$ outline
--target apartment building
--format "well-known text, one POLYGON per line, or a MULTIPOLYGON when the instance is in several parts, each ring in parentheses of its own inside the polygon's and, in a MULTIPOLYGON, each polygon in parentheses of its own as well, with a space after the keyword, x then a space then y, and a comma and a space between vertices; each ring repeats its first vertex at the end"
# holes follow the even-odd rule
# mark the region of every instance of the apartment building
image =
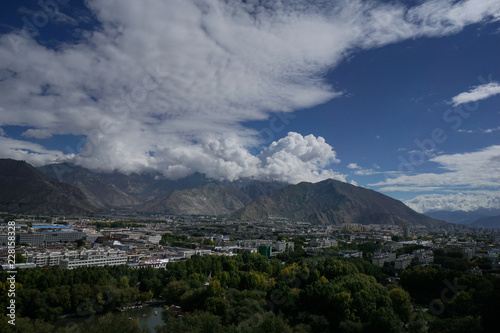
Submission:
POLYGON ((88 253, 84 257, 77 259, 61 259, 59 264, 61 269, 73 269, 79 267, 88 266, 108 266, 127 265, 127 257, 126 253, 122 252, 109 251, 105 252, 88 253))

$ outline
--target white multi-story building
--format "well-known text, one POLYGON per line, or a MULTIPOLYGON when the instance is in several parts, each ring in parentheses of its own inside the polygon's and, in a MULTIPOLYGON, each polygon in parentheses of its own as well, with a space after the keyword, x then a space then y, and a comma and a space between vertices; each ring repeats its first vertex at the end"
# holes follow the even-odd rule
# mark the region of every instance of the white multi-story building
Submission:
POLYGON ((37 252, 33 251, 26 251, 22 254, 26 257, 28 263, 32 263, 38 266, 53 266, 60 265, 61 268, 66 268, 70 267, 72 268, 80 266, 101 266, 106 263, 110 264, 127 264, 127 256, 125 252, 112 249, 98 250, 91 250, 81 249, 72 251, 62 250, 37 252), (120 258, 120 261, 110 260, 109 262, 104 259, 113 259, 120 258), (122 263, 121 258, 124 257, 125 261, 122 263))
POLYGON ((64 259, 60 260, 60 268, 65 269, 73 269, 79 267, 88 266, 86 267, 95 266, 108 266, 127 265, 127 255, 123 252, 113 252, 109 251, 105 253, 86 254, 83 258, 75 259, 64 259))
POLYGON ((82 257, 87 251, 83 249, 77 250, 70 250, 64 249, 62 250, 53 250, 35 251, 27 250, 22 253, 26 259, 28 263, 33 263, 40 267, 47 266, 54 266, 59 265, 61 259, 76 259, 82 257))
POLYGON ((22 255, 24 255, 28 263, 33 263, 37 266, 41 267, 42 266, 54 266, 59 265, 61 258, 64 258, 63 254, 59 251, 55 251, 54 252, 50 252, 28 253, 26 252, 22 255))

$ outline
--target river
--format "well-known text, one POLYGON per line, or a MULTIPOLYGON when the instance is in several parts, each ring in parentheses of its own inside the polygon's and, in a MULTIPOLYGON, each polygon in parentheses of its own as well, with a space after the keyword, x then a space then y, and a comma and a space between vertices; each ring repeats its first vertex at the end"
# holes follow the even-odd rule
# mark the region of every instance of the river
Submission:
MULTIPOLYGON (((160 306, 145 306, 141 309, 130 310, 123 312, 113 312, 113 315, 117 316, 121 316, 127 318, 139 318, 139 326, 142 330, 145 327, 149 328, 150 332, 155 332, 154 327, 158 325, 164 325, 162 318, 163 308, 160 306), (157 315, 155 315, 155 311, 157 311, 157 315), (144 317, 144 313, 146 316, 144 317)), ((68 318, 56 320, 53 324, 57 327, 62 327, 66 326, 69 327, 73 325, 86 322, 88 323, 101 317, 104 314, 100 314, 89 318, 68 318)))

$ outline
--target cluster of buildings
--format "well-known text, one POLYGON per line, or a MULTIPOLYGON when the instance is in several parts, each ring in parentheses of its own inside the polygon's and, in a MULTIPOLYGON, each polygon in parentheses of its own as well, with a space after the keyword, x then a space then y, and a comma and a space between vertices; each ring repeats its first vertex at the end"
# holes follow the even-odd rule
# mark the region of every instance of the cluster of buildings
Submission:
MULTIPOLYGON (((369 243, 379 244, 381 248, 376 251, 370 259, 373 264, 382 267, 388 263, 397 271, 403 270, 413 263, 424 264, 433 264, 433 249, 443 248, 447 251, 461 251, 464 258, 471 259, 476 256, 488 257, 494 261, 498 261, 500 250, 500 235, 493 234, 489 231, 471 231, 461 226, 448 226, 432 228, 389 225, 313 225, 307 222, 292 222, 285 219, 274 219, 246 222, 199 216, 195 217, 185 216, 183 217, 159 217, 148 222, 137 224, 133 227, 97 227, 91 219, 68 220, 64 221, 65 225, 20 220, 16 222, 16 240, 19 250, 27 260, 26 268, 32 267, 57 266, 64 269, 71 269, 83 266, 128 265, 133 268, 153 267, 162 269, 170 262, 187 259, 194 255, 233 255, 243 252, 258 252, 269 258, 283 252, 294 251, 296 244, 292 239, 299 238, 304 241, 303 247, 307 254, 346 257, 363 257, 363 252, 355 248, 358 244, 369 243), (162 235, 167 233, 190 236, 190 239, 182 244, 161 244, 162 235), (400 248, 417 244, 424 248, 411 253, 396 255, 402 252, 400 248), (473 233, 475 238, 469 237, 468 232, 473 233), (487 243, 480 239, 488 239, 487 243)), ((0 223, 0 259, 6 257, 3 245, 7 243, 7 234, 0 223)), ((110 220, 100 220, 108 225, 110 220)))

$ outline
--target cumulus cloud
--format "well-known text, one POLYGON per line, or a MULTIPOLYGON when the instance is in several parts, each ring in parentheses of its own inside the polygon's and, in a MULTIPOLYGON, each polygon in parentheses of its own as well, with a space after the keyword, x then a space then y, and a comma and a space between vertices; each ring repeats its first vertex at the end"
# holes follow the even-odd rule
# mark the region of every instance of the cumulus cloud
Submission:
POLYGON ((273 179, 284 180, 293 183, 297 183, 301 181, 309 181, 314 182, 328 178, 332 178, 345 181, 345 177, 327 168, 330 164, 339 162, 331 146, 327 144, 322 136, 317 138, 312 135, 304 137, 297 133, 291 132, 286 137, 274 142, 268 147, 261 152, 258 156, 262 163, 262 170, 266 177, 273 179))
POLYGON ((349 163, 347 166, 347 168, 352 169, 361 169, 361 168, 358 164, 354 163, 349 163))
MULTIPOLYGON (((89 168, 127 172, 160 171, 167 177, 176 178, 197 171, 216 177, 235 179, 242 177, 272 178, 293 182, 331 177, 342 179, 330 166, 337 161, 334 150, 321 138, 292 133, 272 144, 257 155, 250 153, 260 146, 258 132, 244 127, 246 121, 267 119, 271 112, 291 112, 320 104, 341 95, 323 80, 324 74, 354 50, 373 48, 415 37, 448 35, 459 31, 468 24, 486 22, 500 13, 500 4, 497 0, 429 1, 410 7, 400 3, 347 0, 334 2, 297 0, 283 1, 151 0, 146 3, 129 0, 88 0, 87 4, 98 22, 94 30, 79 33, 83 37, 76 42, 60 43, 55 49, 41 44, 21 31, 14 31, 0 36, 0 126, 11 125, 32 127, 23 134, 27 138, 45 138, 59 134, 83 135, 86 139, 81 151, 73 146, 71 151, 55 152, 18 140, 2 139, 2 156, 19 156, 37 163, 46 163, 69 159, 89 168)), ((59 21, 72 25, 79 22, 60 15, 59 21)))
POLYGON ((449 194, 434 194, 420 195, 410 200, 405 201, 405 204, 416 211, 421 213, 444 210, 449 211, 474 211, 481 208, 494 209, 500 209, 500 196, 494 192, 478 192, 449 194))
POLYGON ((456 106, 467 103, 475 102, 481 100, 500 94, 500 84, 497 82, 493 82, 486 84, 482 85, 471 88, 469 91, 461 93, 452 98, 451 103, 456 106))

